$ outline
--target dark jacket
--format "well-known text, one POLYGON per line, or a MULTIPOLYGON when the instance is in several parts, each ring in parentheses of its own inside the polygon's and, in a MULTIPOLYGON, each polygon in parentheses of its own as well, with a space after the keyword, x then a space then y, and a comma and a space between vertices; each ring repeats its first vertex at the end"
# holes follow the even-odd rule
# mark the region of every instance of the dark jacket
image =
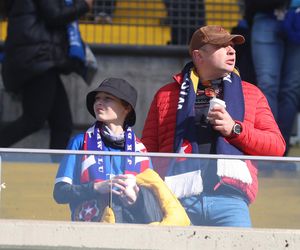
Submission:
POLYGON ((2 69, 2 73, 4 85, 7 90, 16 92, 20 90, 24 84, 34 77, 41 74, 49 69, 56 68, 63 73, 68 73, 78 70, 79 62, 75 62, 68 58, 67 54, 68 48, 68 43, 66 29, 67 24, 75 20, 88 11, 88 6, 84 0, 73 0, 73 6, 66 8, 64 0, 6 0, 8 9, 8 22, 7 37, 4 48, 5 56, 2 69))

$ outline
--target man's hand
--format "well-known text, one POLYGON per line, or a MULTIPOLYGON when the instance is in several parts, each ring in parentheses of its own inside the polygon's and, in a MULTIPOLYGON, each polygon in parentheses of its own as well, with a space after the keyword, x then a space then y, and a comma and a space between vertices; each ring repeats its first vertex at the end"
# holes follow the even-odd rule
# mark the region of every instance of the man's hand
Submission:
POLYGON ((235 123, 235 122, 231 117, 224 107, 218 106, 214 106, 216 107, 212 108, 207 117, 211 124, 214 130, 218 131, 225 137, 227 137, 231 135, 232 134, 232 130, 235 123))

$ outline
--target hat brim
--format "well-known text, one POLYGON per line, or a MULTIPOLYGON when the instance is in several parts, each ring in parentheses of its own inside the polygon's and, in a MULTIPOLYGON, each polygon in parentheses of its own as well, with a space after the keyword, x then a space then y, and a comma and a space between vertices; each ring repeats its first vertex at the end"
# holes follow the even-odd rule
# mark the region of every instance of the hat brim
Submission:
POLYGON ((245 43, 245 39, 244 36, 240 35, 231 35, 232 38, 231 41, 235 42, 233 43, 239 45, 245 43))
POLYGON ((223 45, 231 41, 235 44, 238 45, 243 44, 245 42, 245 38, 241 35, 231 35, 229 36, 225 36, 223 39, 219 38, 214 41, 215 40, 212 40, 208 43, 215 45, 223 45))
POLYGON ((89 112, 95 119, 96 117, 94 111, 94 104, 95 98, 97 91, 92 91, 88 93, 86 99, 86 105, 89 112))
POLYGON ((207 44, 219 45, 221 46, 230 42, 231 41, 236 45, 244 44, 245 40, 244 36, 240 35, 227 35, 225 36, 221 36, 215 39, 216 40, 211 40, 208 42, 201 44, 198 45, 200 46, 196 46, 195 42, 193 45, 191 42, 189 49, 189 54, 192 55, 193 50, 196 50, 207 44))

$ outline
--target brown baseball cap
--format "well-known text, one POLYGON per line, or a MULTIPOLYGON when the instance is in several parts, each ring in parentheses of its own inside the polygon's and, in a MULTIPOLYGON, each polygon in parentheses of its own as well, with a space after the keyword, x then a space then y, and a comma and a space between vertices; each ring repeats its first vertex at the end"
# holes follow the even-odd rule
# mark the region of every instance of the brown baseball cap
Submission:
POLYGON ((189 51, 190 55, 192 55, 192 51, 200 48, 206 44, 221 45, 225 44, 231 41, 235 44, 242 44, 245 42, 245 38, 241 35, 232 35, 222 27, 221 26, 213 25, 207 25, 209 26, 204 26, 195 31, 192 36, 189 46, 189 51))

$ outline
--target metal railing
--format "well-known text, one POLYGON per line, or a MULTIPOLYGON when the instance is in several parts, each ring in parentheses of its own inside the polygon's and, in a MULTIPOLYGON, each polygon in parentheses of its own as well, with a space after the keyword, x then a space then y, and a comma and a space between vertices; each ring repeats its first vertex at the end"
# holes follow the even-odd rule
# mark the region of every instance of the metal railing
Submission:
MULTIPOLYGON (((66 221, 70 220, 70 211, 68 205, 61 205, 56 203, 53 198, 53 189, 55 181, 55 176, 57 172, 59 163, 58 159, 69 156, 80 159, 87 156, 105 155, 123 157, 131 156, 151 160, 154 169, 158 170, 165 165, 177 163, 181 165, 186 164, 196 170, 201 168, 203 162, 205 166, 214 166, 219 159, 228 160, 251 160, 253 166, 257 166, 259 173, 259 194, 255 202, 250 206, 253 225, 256 228, 281 228, 300 229, 300 211, 294 208, 299 204, 300 199, 299 192, 299 181, 300 173, 299 169, 300 157, 276 157, 220 155, 179 154, 169 153, 144 153, 112 152, 61 150, 32 149, 0 148, 0 185, 2 184, 0 191, 1 196, 0 205, 0 219, 16 219, 47 220, 62 220, 66 221), (286 202, 282 207, 282 200, 286 202)), ((63 165, 66 161, 61 162, 63 165)))
MULTIPOLYGON (((114 1, 110 0, 104 1, 95 0, 93 10, 80 19, 80 27, 83 38, 86 42, 93 44, 126 45, 164 46, 169 45, 178 45, 185 46, 188 42, 194 30, 200 26, 206 24, 218 24, 223 26, 229 30, 236 25, 241 16, 243 5, 243 0, 122 0, 114 1)), ((4 41, 6 34, 6 21, 0 22, 0 40, 4 41)))

